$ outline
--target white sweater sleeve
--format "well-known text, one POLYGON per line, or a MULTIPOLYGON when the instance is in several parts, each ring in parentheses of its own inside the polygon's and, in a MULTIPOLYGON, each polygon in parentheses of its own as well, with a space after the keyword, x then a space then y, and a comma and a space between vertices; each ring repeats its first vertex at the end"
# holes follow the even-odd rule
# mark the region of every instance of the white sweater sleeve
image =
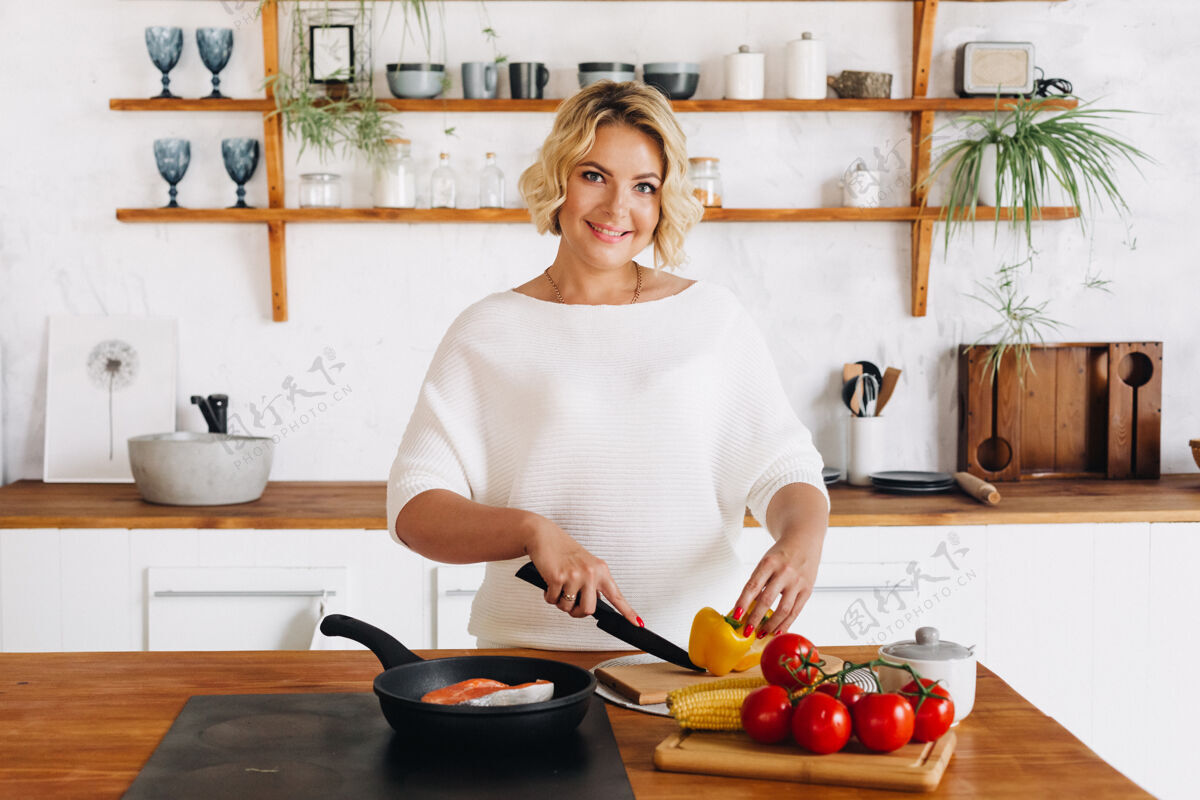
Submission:
POLYGON ((734 322, 735 330, 729 340, 737 345, 731 360, 731 383, 739 389, 734 396, 736 406, 729 412, 738 422, 741 445, 738 456, 744 460, 740 473, 750 476, 751 483, 747 490, 747 503, 754 518, 765 527, 767 507, 778 489, 790 483, 804 483, 814 486, 825 496, 827 508, 829 500, 822 476, 823 460, 813 444, 811 434, 798 418, 790 404, 762 333, 750 315, 743 309, 734 322))
POLYGON ((431 489, 446 489, 471 499, 472 493, 463 447, 471 438, 471 432, 479 429, 478 421, 474 419, 482 405, 476 396, 475 387, 465 361, 464 345, 460 336, 462 316, 449 329, 436 351, 420 390, 417 401, 390 471, 387 492, 387 518, 392 539, 403 545, 396 533, 396 519, 401 509, 416 495, 431 489))

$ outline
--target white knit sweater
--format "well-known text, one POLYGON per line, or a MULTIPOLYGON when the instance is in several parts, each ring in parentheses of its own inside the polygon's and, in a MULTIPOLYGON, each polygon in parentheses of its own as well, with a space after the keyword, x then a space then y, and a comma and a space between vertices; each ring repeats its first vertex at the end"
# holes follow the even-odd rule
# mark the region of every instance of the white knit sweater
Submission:
MULTIPOLYGON (((735 548, 746 505, 760 522, 774 493, 786 483, 805 482, 824 491, 821 458, 789 404, 760 331, 733 294, 719 285, 698 281, 674 296, 638 304, 589 306, 546 302, 512 291, 495 293, 469 307, 452 324, 434 356, 390 474, 387 502, 389 526, 394 538, 396 515, 411 498, 428 489, 445 488, 483 504, 527 509, 553 520, 593 554, 605 560, 627 600, 652 630, 685 646, 693 614, 707 604, 726 612, 740 592, 741 573, 735 548)), ((620 649, 621 643, 596 628, 592 619, 576 620, 544 602, 541 591, 513 577, 525 559, 490 563, 472 608, 469 632, 490 645, 570 649, 620 649)))

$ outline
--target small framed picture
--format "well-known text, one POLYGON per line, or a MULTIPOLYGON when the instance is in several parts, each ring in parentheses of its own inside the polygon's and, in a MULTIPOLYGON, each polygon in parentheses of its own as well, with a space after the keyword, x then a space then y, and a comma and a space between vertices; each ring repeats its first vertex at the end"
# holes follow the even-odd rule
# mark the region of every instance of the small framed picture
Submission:
POLYGON ((43 480, 47 482, 132 482, 127 439, 136 435, 175 431, 177 339, 176 319, 114 316, 51 316, 49 321, 43 480))
POLYGON ((354 26, 349 24, 309 25, 309 62, 311 82, 325 84, 350 82, 354 80, 354 26))

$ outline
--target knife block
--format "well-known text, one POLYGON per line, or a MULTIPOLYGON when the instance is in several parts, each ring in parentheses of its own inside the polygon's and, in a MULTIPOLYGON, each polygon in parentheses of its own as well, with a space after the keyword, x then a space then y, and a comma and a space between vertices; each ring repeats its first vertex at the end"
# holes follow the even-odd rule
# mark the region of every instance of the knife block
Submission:
POLYGON ((960 414, 958 468, 989 481, 1010 481, 1054 477, 1159 478, 1160 470, 1162 342, 1132 342, 1128 343, 1069 343, 1034 346, 1021 383, 1013 350, 1006 352, 995 375, 983 376, 987 345, 963 346, 959 356, 959 390, 960 414))

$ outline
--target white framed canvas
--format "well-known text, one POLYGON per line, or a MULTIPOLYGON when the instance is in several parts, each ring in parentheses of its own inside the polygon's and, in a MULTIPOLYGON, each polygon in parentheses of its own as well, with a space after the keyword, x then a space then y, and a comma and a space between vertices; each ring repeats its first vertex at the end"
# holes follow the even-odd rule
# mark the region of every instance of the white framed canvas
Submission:
POLYGON ((177 353, 177 319, 121 316, 52 316, 49 320, 45 434, 43 479, 47 482, 133 482, 126 443, 130 436, 174 431, 177 353))

